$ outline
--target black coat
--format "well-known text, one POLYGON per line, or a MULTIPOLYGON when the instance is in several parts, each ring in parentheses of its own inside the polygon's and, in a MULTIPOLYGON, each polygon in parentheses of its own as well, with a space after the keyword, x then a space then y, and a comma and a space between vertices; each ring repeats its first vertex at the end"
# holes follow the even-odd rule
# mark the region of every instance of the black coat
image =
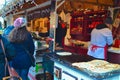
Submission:
POLYGON ((65 36, 67 31, 67 27, 62 28, 61 24, 59 23, 58 22, 58 27, 56 29, 56 42, 60 44, 61 44, 63 39, 65 36))

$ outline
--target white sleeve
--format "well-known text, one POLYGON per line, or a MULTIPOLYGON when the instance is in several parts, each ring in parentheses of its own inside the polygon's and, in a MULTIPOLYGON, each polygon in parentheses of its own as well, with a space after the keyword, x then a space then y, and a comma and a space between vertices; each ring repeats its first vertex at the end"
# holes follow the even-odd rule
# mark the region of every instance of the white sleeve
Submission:
POLYGON ((108 46, 109 44, 110 46, 113 42, 113 38, 111 30, 107 29, 106 28, 105 34, 108 46))

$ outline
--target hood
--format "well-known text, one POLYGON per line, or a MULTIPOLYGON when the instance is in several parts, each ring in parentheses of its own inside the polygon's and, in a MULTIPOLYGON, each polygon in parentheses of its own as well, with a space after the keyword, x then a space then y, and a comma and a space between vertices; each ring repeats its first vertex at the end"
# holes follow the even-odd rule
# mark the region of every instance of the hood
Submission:
POLYGON ((103 24, 98 24, 96 27, 96 29, 99 29, 108 28, 107 25, 103 24))

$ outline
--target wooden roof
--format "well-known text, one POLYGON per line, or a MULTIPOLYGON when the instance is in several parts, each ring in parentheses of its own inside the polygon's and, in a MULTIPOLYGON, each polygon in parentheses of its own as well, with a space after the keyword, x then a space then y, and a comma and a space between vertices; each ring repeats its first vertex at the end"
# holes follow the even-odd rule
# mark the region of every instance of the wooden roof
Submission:
MULTIPOLYGON (((12 5, 13 3, 9 5, 7 5, 4 9, 0 10, 0 15, 5 16, 9 14, 10 13, 17 13, 22 11, 29 10, 30 12, 30 8, 35 7, 33 9, 39 8, 40 4, 47 2, 49 3, 51 0, 28 0, 30 1, 27 0, 29 2, 25 2, 27 1, 25 0, 22 1, 24 1, 22 5, 19 6, 19 4, 21 0, 15 0, 19 2, 15 2, 14 5, 12 5), (39 5, 38 7, 36 6, 39 5)), ((62 8, 65 7, 63 8, 67 7, 68 9, 67 5, 68 7, 67 3, 69 3, 69 8, 76 8, 79 6, 74 6, 77 4, 74 4, 74 2, 84 4, 88 4, 86 5, 91 4, 92 5, 107 6, 114 6, 114 1, 116 0, 65 0, 66 4, 65 3, 63 7, 62 5, 62 8)), ((62 0, 57 0, 60 1, 64 1, 62 0)), ((80 4, 79 7, 81 6, 80 4)))

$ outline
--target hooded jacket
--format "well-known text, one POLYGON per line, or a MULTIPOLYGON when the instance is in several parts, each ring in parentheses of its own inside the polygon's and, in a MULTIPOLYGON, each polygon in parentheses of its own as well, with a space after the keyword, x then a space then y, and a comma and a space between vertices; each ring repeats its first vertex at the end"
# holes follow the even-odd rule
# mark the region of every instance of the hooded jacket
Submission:
POLYGON ((106 24, 100 24, 96 26, 97 27, 93 29, 91 33, 91 37, 90 44, 91 44, 88 49, 88 53, 87 54, 94 57, 94 58, 105 59, 105 54, 104 56, 105 49, 104 49, 106 45, 111 45, 113 43, 113 39, 112 32, 107 26, 106 24), (93 51, 92 49, 93 45, 99 46, 100 47, 95 49, 97 50, 93 51))
MULTIPOLYGON (((2 39, 4 46, 4 47, 8 61, 11 61, 14 57, 16 54, 15 55, 15 50, 12 44, 5 38, 0 35, 0 41, 2 39)), ((2 80, 2 79, 5 75, 5 62, 6 64, 5 60, 5 56, 3 52, 3 50, 0 42, 0 80, 2 80)), ((7 74, 7 73, 6 72, 6 74, 7 74)))

